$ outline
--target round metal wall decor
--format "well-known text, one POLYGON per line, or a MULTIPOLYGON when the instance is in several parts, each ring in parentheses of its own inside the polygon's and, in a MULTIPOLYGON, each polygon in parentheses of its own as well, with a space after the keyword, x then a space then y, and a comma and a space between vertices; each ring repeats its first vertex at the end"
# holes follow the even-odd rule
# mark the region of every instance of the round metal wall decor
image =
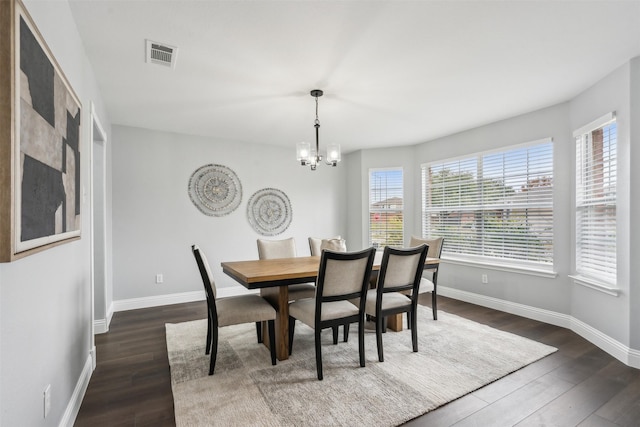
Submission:
POLYGON ((272 236, 277 235, 285 231, 291 223, 292 217, 292 209, 289 199, 285 193, 280 190, 271 188, 266 188, 257 191, 251 197, 248 202, 247 211, 248 220, 255 231, 264 236, 272 236))
POLYGON ((240 181, 235 172, 226 166, 214 164, 208 164, 197 169, 190 177, 188 189, 190 198, 196 207, 203 213, 210 216, 223 216, 228 214, 235 210, 240 204, 242 197, 242 187, 240 181))

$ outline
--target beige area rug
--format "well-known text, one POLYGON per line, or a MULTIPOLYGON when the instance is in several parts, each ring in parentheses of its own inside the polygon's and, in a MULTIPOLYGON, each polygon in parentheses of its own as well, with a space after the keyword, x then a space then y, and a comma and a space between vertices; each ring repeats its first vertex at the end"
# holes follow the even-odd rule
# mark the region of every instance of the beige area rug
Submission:
POLYGON ((374 330, 366 330, 366 368, 359 367, 357 344, 357 326, 352 324, 349 342, 333 345, 331 331, 324 331, 322 348, 324 381, 317 381, 316 373, 313 330, 297 322, 292 357, 272 367, 268 349, 257 342, 254 323, 221 328, 216 369, 214 376, 208 376, 209 356, 205 356, 206 320, 165 325, 177 426, 395 426, 421 415, 479 388, 554 352, 555 348, 515 335, 497 330, 441 311, 438 320, 433 322, 430 309, 419 306, 418 322, 419 352, 412 353, 410 331, 384 333, 385 363, 378 362, 374 330))

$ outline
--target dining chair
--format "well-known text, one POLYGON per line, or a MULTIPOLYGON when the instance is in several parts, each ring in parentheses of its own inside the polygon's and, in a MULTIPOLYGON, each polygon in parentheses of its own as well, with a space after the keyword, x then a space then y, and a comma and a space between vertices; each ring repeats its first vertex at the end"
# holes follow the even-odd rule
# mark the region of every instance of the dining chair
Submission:
POLYGON ((269 343, 272 365, 276 365, 275 338, 275 328, 276 310, 264 299, 258 295, 252 294, 216 299, 216 288, 206 256, 201 251, 197 245, 192 245, 192 251, 196 260, 202 279, 205 290, 208 312, 208 324, 205 354, 211 354, 210 360, 209 375, 213 375, 216 363, 218 343, 218 328, 238 324, 255 322, 258 333, 258 342, 261 342, 261 322, 268 321, 269 343))
POLYGON ((335 331, 334 327, 358 322, 359 355, 361 368, 365 366, 364 347, 364 305, 375 254, 374 247, 357 252, 337 252, 326 250, 322 252, 318 274, 317 285, 317 292, 315 298, 295 301, 289 304, 289 351, 292 352, 296 319, 314 329, 316 362, 318 381, 323 379, 321 347, 321 330, 331 328, 335 331), (356 299, 360 301, 359 307, 349 301, 356 299))
POLYGON ((379 273, 375 292, 369 292, 366 297, 365 313, 375 319, 378 356, 380 362, 384 361, 382 337, 385 317, 403 313, 411 313, 411 331, 413 352, 418 352, 417 329, 417 315, 418 293, 423 268, 428 249, 426 244, 416 247, 404 249, 385 247, 379 273), (409 292, 408 299, 404 292, 409 292))
MULTIPOLYGON (((437 321, 437 284, 439 264, 426 268, 423 271, 431 275, 431 279, 424 277, 421 278, 420 286, 418 292, 420 294, 431 292, 432 296, 432 307, 433 319, 437 321)), ((410 240, 410 247, 415 247, 425 243, 429 248, 427 257, 436 258, 440 258, 442 251, 444 239, 443 237, 425 239, 412 236, 410 240)), ((408 324, 411 325, 409 312, 407 315, 408 324)))
MULTIPOLYGON (((257 243, 259 259, 267 259, 290 258, 296 257, 296 247, 294 238, 287 238, 289 239, 275 240, 257 239, 257 243)), ((314 284, 304 283, 302 284, 297 284, 289 285, 288 288, 289 301, 293 301, 305 298, 314 298, 316 289, 314 284)))
POLYGON ((327 239, 310 237, 308 238, 311 256, 320 256, 322 249, 327 249, 339 252, 347 252, 346 241, 339 235, 332 238, 327 239))

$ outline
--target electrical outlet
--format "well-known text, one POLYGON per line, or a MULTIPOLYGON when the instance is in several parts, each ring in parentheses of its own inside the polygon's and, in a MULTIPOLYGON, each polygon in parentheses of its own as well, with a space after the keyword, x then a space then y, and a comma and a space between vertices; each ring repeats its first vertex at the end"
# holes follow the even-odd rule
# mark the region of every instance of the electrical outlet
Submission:
POLYGON ((482 275, 481 279, 483 284, 488 284, 488 275, 486 274, 482 274, 482 275))
POLYGON ((156 284, 162 284, 163 282, 163 274, 156 274, 156 284))
POLYGON ((43 394, 44 406, 44 418, 46 418, 47 417, 51 407, 51 386, 49 383, 45 389, 43 394))

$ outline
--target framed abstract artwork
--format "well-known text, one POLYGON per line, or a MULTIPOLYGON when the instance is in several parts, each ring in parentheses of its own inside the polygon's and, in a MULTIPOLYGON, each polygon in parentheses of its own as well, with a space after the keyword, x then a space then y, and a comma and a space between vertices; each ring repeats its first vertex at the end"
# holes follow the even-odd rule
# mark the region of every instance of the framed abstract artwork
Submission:
POLYGON ((81 103, 22 3, 18 0, 0 1, 0 157, 2 164, 0 175, 0 262, 7 262, 81 237, 81 190, 80 169, 81 165, 80 140, 81 103))

